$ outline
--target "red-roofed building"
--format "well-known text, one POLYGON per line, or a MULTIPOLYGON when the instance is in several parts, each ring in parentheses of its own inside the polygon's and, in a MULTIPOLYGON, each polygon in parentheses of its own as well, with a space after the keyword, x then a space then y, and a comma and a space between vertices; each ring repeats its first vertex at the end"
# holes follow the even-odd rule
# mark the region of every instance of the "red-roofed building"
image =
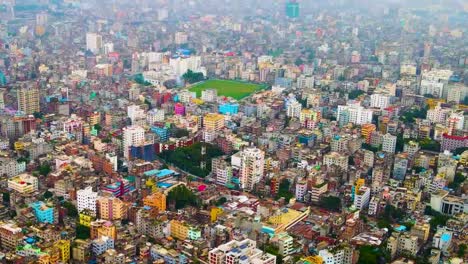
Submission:
POLYGON ((457 136, 445 134, 444 135, 443 133, 441 150, 443 151, 447 150, 452 151, 458 148, 467 147, 468 147, 468 136, 457 136))

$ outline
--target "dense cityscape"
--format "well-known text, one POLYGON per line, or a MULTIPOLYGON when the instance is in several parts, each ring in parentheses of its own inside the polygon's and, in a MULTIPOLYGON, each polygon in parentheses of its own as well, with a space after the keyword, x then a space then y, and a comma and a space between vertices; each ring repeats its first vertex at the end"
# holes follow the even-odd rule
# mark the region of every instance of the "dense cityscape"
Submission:
POLYGON ((0 263, 55 263, 284 264, 468 264, 468 1, 458 0, 329 0, 188 0, 0 0, 0 263))

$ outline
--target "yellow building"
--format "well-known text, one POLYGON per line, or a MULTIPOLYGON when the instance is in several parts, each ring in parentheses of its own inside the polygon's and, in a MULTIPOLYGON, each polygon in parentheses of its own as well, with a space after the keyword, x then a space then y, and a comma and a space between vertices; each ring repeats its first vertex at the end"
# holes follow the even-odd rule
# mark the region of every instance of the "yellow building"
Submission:
POLYGON ((14 147, 15 151, 20 151, 24 149, 24 143, 20 141, 18 141, 14 143, 14 147))
POLYGON ((311 109, 302 109, 300 115, 300 122, 302 123, 306 121, 307 120, 316 122, 320 121, 321 117, 321 115, 320 111, 315 111, 311 109))
POLYGON ((27 88, 21 88, 17 90, 17 95, 18 109, 27 115, 31 115, 36 112, 40 112, 39 95, 39 89, 34 87, 31 87, 27 88))
POLYGON ((164 193, 157 191, 155 192, 154 192, 150 195, 146 196, 143 200, 144 205, 157 208, 160 211, 165 211, 166 209, 166 196, 164 193))
POLYGON ((430 225, 427 223, 421 223, 423 224, 417 223, 411 229, 410 233, 413 235, 418 237, 421 241, 425 242, 428 240, 430 231, 430 225))
POLYGON ((365 138, 366 142, 367 143, 369 144, 371 140, 371 136, 372 132, 376 131, 376 127, 375 124, 363 124, 361 127, 361 136, 365 138))
POLYGON ((224 116, 220 114, 213 113, 209 113, 205 115, 203 121, 204 128, 207 130, 213 131, 217 131, 223 128, 224 126, 224 116))
POLYGON ((267 224, 272 225, 275 234, 281 233, 290 227, 306 218, 309 215, 310 211, 310 207, 308 207, 304 212, 298 211, 291 209, 287 209, 281 210, 275 215, 269 218, 268 219, 267 224))
POLYGON ((84 213, 80 213, 79 216, 79 221, 80 225, 87 226, 85 227, 90 227, 91 222, 93 219, 93 217, 89 215, 84 213))
POLYGON ((93 112, 89 117, 89 123, 92 127, 93 126, 97 124, 100 124, 101 120, 101 114, 98 112, 93 112))
POLYGON ((188 234, 189 228, 185 223, 175 220, 171 220, 170 223, 171 236, 180 240, 185 240, 188 238, 188 234))
POLYGON ((101 198, 97 199, 97 203, 99 211, 99 215, 101 219, 108 220, 118 220, 124 218, 124 216, 126 216, 127 211, 127 207, 126 203, 122 201, 118 198, 112 197, 99 197, 101 198))
POLYGON ((218 216, 222 214, 223 213, 223 209, 218 207, 212 207, 210 213, 211 218, 211 222, 215 222, 217 220, 218 216))
POLYGON ((96 239, 106 236, 104 237, 109 237, 115 240, 117 239, 116 227, 112 222, 104 220, 97 220, 90 223, 90 235, 91 239, 96 239))
POLYGON ((60 240, 56 242, 55 247, 59 249, 61 262, 65 263, 69 263, 68 262, 70 258, 70 241, 66 240, 60 240))
POLYGON ((361 179, 356 180, 355 185, 355 191, 356 193, 358 189, 359 191, 361 187, 365 185, 365 179, 359 178, 361 179))
POLYGON ((309 256, 307 257, 299 259, 304 263, 307 264, 322 264, 323 262, 323 261, 322 257, 318 256, 309 256))
POLYGON ((429 109, 433 109, 440 103, 444 103, 446 102, 445 99, 428 98, 427 100, 426 98, 426 101, 427 105, 428 103, 429 109))

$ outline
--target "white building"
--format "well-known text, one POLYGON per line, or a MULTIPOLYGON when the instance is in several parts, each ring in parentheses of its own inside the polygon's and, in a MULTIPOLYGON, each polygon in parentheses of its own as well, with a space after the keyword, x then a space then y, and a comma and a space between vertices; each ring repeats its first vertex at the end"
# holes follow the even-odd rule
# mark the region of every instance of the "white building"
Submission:
POLYGON ((96 33, 87 33, 86 36, 86 49, 89 50, 95 54, 99 53, 102 47, 102 36, 96 33))
POLYGON ((301 103, 296 100, 292 100, 287 106, 287 116, 290 117, 295 118, 299 118, 301 114, 302 107, 301 103))
POLYGON ((77 193, 77 209, 79 213, 83 212, 85 210, 89 212, 92 216, 96 216, 96 202, 98 195, 98 193, 93 191, 91 186, 89 186, 84 189, 78 190, 77 193))
POLYGON ((366 187, 367 186, 363 186, 356 192, 354 200, 354 206, 358 209, 360 210, 367 207, 369 205, 370 199, 370 188, 366 187))
POLYGON ((372 94, 370 98, 371 98, 371 107, 383 109, 387 108, 390 104, 390 96, 382 94, 372 94))
POLYGON ((156 122, 163 122, 165 119, 165 110, 163 109, 158 109, 154 108, 147 112, 146 117, 147 123, 150 125, 154 124, 156 122))
POLYGON ((369 204, 368 214, 372 216, 377 214, 378 209, 380 201, 379 197, 373 196, 370 201, 369 204))
POLYGON ((8 182, 8 188, 20 193, 32 193, 38 190, 38 179, 35 177, 29 174, 25 173, 23 173, 9 179, 8 182))
POLYGON ((346 105, 342 105, 338 106, 338 110, 337 119, 339 121, 340 125, 344 124, 351 123, 358 125, 367 124, 372 123, 372 117, 373 113, 372 110, 363 108, 358 101, 356 104, 351 102, 346 105))
POLYGON ((295 197, 297 201, 303 201, 304 199, 304 197, 307 192, 307 181, 303 180, 297 182, 295 188, 295 197))
POLYGON ((347 246, 343 247, 335 248, 331 250, 326 249, 320 250, 318 254, 323 260, 323 264, 352 264, 353 262, 353 249, 347 246))
POLYGON ((382 143, 382 151, 389 153, 395 153, 396 145, 397 141, 397 137, 387 133, 382 138, 383 142, 382 143))
POLYGON ((114 249, 114 241, 111 237, 103 236, 101 237, 96 239, 92 241, 92 250, 95 255, 98 256, 102 254, 108 250, 109 249, 114 249))
POLYGON ((223 244, 209 251, 208 260, 208 264, 229 264, 233 263, 242 264, 276 264, 276 256, 266 253, 256 247, 256 243, 254 240, 246 239, 242 241, 233 240, 225 244, 223 244))
POLYGON ((127 107, 127 115, 130 119, 133 125, 134 124, 135 124, 137 120, 140 120, 145 119, 145 111, 142 109, 137 105, 131 105, 127 107))
POLYGON ((240 178, 241 188, 248 190, 252 190, 255 184, 259 182, 262 178, 264 173, 264 159, 265 153, 261 150, 255 147, 249 147, 235 154, 231 158, 231 165, 235 168, 239 169, 240 173, 240 178))
POLYGON ((193 56, 189 57, 183 57, 171 58, 169 63, 173 70, 176 76, 180 77, 184 74, 189 70, 191 70, 194 72, 203 72, 203 70, 201 66, 201 57, 199 56, 193 56))
POLYGON ((313 76, 308 76, 302 75, 297 78, 297 88, 301 89, 306 88, 314 88, 314 84, 315 80, 313 76))
POLYGON ((217 90, 215 89, 208 89, 203 91, 202 91, 201 95, 201 99, 206 102, 215 102, 217 98, 217 90))
POLYGON ((145 139, 145 131, 142 127, 138 126, 128 126, 130 127, 125 127, 123 130, 123 148, 124 156, 127 160, 130 156, 129 149, 132 146, 136 146, 144 143, 145 139))
POLYGON ((26 169, 26 164, 23 160, 23 162, 17 162, 17 160, 12 158, 0 158, 0 175, 7 175, 8 178, 10 178, 24 172, 26 169))

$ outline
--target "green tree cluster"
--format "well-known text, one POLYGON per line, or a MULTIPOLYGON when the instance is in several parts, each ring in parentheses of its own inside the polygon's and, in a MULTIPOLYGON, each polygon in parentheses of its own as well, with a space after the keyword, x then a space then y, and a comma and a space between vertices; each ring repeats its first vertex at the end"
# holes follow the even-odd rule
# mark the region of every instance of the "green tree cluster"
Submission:
MULTIPOLYGON (((363 91, 361 90, 352 90, 350 93, 349 91, 348 98, 352 100, 357 98, 366 92, 363 91)), ((339 79, 344 81, 344 75, 342 79, 339 79)))
POLYGON ((39 168, 38 170, 40 175, 45 176, 47 176, 52 170, 50 165, 48 164, 42 164, 39 168))
POLYGON ((419 142, 421 150, 425 150, 439 152, 441 147, 440 143, 436 141, 429 138, 424 138, 419 142))
POLYGON ((79 224, 77 224, 76 229, 76 238, 78 239, 82 239, 84 240, 90 238, 90 228, 86 226, 79 224))
POLYGON ((78 211, 75 205, 68 201, 64 201, 62 205, 67 211, 67 215, 70 217, 76 218, 78 215, 78 211))
POLYGON ((144 75, 140 73, 138 74, 137 74, 133 76, 133 80, 137 83, 141 85, 147 86, 151 86, 151 83, 145 80, 143 76, 144 75))
POLYGON ((431 206, 426 206, 424 213, 426 215, 432 216, 432 217, 429 223, 431 227, 431 230, 436 231, 438 226, 445 226, 447 222, 450 218, 450 216, 445 215, 432 209, 431 206))
POLYGON ((374 153, 379 151, 379 147, 375 147, 367 143, 363 143, 361 146, 362 149, 364 149, 374 152, 374 153))
POLYGON ((189 189, 184 185, 181 185, 176 187, 169 192, 167 197, 167 201, 168 205, 174 203, 175 203, 175 208, 177 209, 181 209, 187 206, 194 206, 198 207, 200 204, 200 199, 189 189))
POLYGON ((428 109, 427 107, 425 108, 414 108, 407 111, 400 117, 400 120, 407 124, 411 124, 414 123, 416 118, 423 119, 425 119, 427 115, 427 111, 428 109))
POLYGON ((319 204, 320 206, 328 210, 335 211, 340 211, 341 209, 341 199, 337 197, 333 196, 324 196, 320 198, 319 204))
POLYGON ((457 172, 454 177, 454 181, 450 183, 449 183, 448 187, 452 189, 457 190, 461 185, 461 184, 465 182, 466 178, 461 172, 457 172))
POLYGON ((196 143, 190 146, 162 152, 159 156, 167 162, 173 164, 179 168, 183 170, 199 177, 204 177, 208 175, 211 171, 211 160, 216 157, 220 156, 223 154, 220 148, 214 145, 204 143, 206 147, 206 154, 204 158, 206 162, 206 166, 203 170, 200 166, 201 162, 203 158, 201 154, 202 143, 196 143))
POLYGON ((290 190, 290 181, 287 179, 282 179, 282 180, 279 185, 279 189, 277 195, 276 194, 276 199, 281 199, 279 198, 283 197, 285 198, 285 202, 288 203, 289 201, 293 196, 293 195, 290 190))
POLYGON ((188 70, 185 74, 183 74, 182 78, 187 82, 191 84, 194 83, 199 82, 203 80, 204 80, 204 76, 202 72, 193 72, 192 70, 188 70))

